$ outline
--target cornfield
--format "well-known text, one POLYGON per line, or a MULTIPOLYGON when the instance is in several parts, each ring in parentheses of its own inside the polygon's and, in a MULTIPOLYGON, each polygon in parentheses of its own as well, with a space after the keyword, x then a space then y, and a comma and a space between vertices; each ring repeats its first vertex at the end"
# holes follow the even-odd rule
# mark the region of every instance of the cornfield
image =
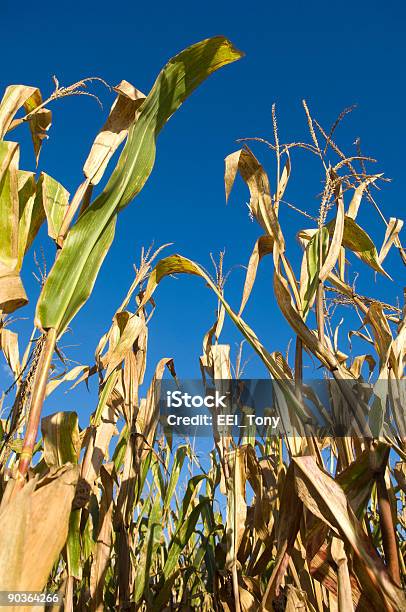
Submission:
MULTIPOLYGON (((93 362, 58 371, 54 362, 65 362, 60 340, 90 296, 99 271, 114 238, 117 215, 138 196, 153 169, 158 133, 187 97, 212 73, 243 56, 226 38, 217 37, 194 44, 166 63, 147 96, 125 80, 115 88, 116 100, 85 161, 82 180, 72 198, 55 177, 19 169, 19 144, 9 139, 29 125, 37 163, 52 120, 51 104, 67 95, 89 94, 87 79, 63 88, 56 80, 54 93, 45 101, 36 87, 14 85, 7 87, 0 105, 0 347, 13 379, 2 386, 0 445, 0 591, 58 594, 64 610, 217 611, 405 611, 406 395, 404 372, 406 352, 405 297, 391 305, 380 296, 360 294, 349 273, 389 275, 387 255, 393 252, 406 264, 400 236, 403 220, 386 217, 376 199, 387 178, 369 170, 374 161, 359 151, 349 156, 336 144, 336 131, 348 111, 343 112, 330 130, 324 129, 302 102, 309 135, 307 142, 281 143, 273 106, 273 139, 247 138, 225 159, 225 191, 227 200, 239 175, 249 191, 249 217, 260 226, 258 238, 249 257, 240 304, 234 308, 227 300, 223 252, 216 263, 214 274, 178 253, 163 257, 164 246, 143 250, 132 282, 95 349, 93 362), (244 384, 242 353, 233 364, 229 345, 221 337, 226 316, 234 323, 249 350, 258 355, 276 389, 273 411, 295 424, 295 434, 261 435, 253 428, 241 436, 214 428, 203 461, 192 439, 175 436, 160 426, 160 388, 166 379, 178 380, 173 357, 162 357, 150 382, 145 380, 149 322, 159 304, 159 283, 170 284, 175 273, 201 277, 203 291, 210 290, 216 303, 215 320, 203 339, 202 377, 208 389, 221 390, 232 381, 244 384), (272 298, 289 328, 293 342, 290 347, 266 347, 243 317, 261 262, 268 255, 272 260, 272 298), (43 278, 30 340, 21 352, 16 311, 28 302, 20 274, 24 259, 43 224, 57 250, 50 272, 43 278), (97 404, 84 429, 74 409, 42 417, 44 401, 60 386, 86 385, 90 379, 98 382, 97 404), (322 180, 315 211, 295 206, 285 199, 296 156, 304 164, 317 162, 322 180), (291 262, 292 237, 279 220, 279 210, 287 205, 305 224, 296 237, 302 250, 299 270, 291 262), (369 207, 381 219, 382 239, 379 248, 357 220, 360 207, 369 207), (311 370, 326 386, 332 411, 328 411, 303 372, 311 370), (321 412, 330 428, 316 431, 308 425, 311 413, 321 412), (269 175, 252 150, 271 154, 274 162, 269 175), (108 179, 102 180, 120 147, 121 153, 108 179), (334 426, 344 420, 348 427, 334 436, 334 426)), ((59 603, 13 599, 6 609, 59 609, 59 603)))

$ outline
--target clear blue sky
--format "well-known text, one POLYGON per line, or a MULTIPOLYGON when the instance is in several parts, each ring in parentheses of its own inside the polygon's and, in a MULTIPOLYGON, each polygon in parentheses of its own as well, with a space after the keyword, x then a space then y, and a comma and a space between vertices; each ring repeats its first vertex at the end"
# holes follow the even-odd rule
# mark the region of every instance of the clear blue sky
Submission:
MULTIPOLYGON (((69 357, 81 363, 90 363, 99 337, 106 329, 133 276, 132 263, 138 260, 141 245, 175 242, 173 249, 209 267, 209 254, 226 248, 225 268, 245 264, 260 229, 249 221, 245 204, 249 196, 240 181, 227 208, 224 203, 223 158, 237 148, 236 138, 247 136, 272 137, 271 104, 277 102, 280 137, 283 142, 308 138, 300 101, 306 98, 315 116, 328 128, 342 108, 357 103, 358 109, 344 121, 337 140, 349 152, 356 137, 361 136, 363 151, 379 159, 377 169, 393 179, 378 198, 387 216, 402 216, 404 208, 405 77, 405 8, 402 2, 270 2, 140 3, 124 1, 114 3, 106 1, 18 3, 2 0, 2 56, 1 87, 15 82, 39 86, 45 96, 52 91, 51 75, 56 74, 63 86, 87 76, 99 76, 114 85, 124 78, 146 93, 166 60, 191 43, 215 34, 225 34, 246 54, 245 58, 215 74, 190 98, 166 126, 159 140, 155 169, 141 195, 120 215, 115 242, 100 273, 92 298, 72 324, 72 333, 62 340, 69 357)), ((211 324, 216 301, 199 279, 181 277, 177 280, 167 279, 156 294, 157 309, 150 326, 148 375, 162 356, 174 356, 179 377, 197 376, 202 337, 211 324)), ((39 165, 73 192, 81 180, 81 168, 94 138, 114 97, 97 84, 94 89, 105 105, 104 113, 92 99, 78 96, 53 103, 54 122, 39 165)), ((245 316, 270 350, 285 349, 291 335, 278 312, 272 293, 272 260, 264 261, 245 316)), ((300 207, 316 210, 320 175, 308 169, 306 158, 299 154, 293 158, 293 172, 286 197, 300 207)), ((395 253, 387 261, 397 275, 394 283, 381 279, 378 287, 373 273, 365 268, 361 291, 390 298, 400 294, 405 271, 395 253)), ((85 414, 95 407, 90 396, 81 391, 74 396, 52 395, 47 410, 72 407, 85 414)), ((23 274, 32 303, 18 314, 30 317, 39 290, 31 274, 34 267, 30 251, 23 274)), ((373 209, 366 202, 359 221, 381 243, 384 231, 373 209)), ((244 279, 243 269, 235 268, 225 290, 229 300, 237 309, 244 279)), ((284 230, 293 234, 308 223, 288 209, 280 211, 284 230)), ((247 368, 247 376, 260 377, 266 373, 255 357, 247 368)), ((230 324, 225 325, 223 340, 234 345, 240 338, 230 324)), ((272 158, 264 147, 254 149, 273 175, 272 158)), ((43 243, 49 266, 54 256, 42 232, 35 250, 43 243)), ((21 167, 34 167, 30 147, 23 151, 21 167)), ((290 258, 297 267, 300 248, 292 239, 290 258)), ((21 321, 20 328, 27 334, 28 324, 21 321)))

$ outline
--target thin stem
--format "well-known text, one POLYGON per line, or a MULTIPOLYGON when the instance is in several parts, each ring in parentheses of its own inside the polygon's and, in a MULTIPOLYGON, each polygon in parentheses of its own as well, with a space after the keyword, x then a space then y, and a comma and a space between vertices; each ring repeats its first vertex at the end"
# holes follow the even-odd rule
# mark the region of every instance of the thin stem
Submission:
POLYGON ((67 577, 64 604, 64 611, 67 612, 73 612, 73 605, 74 583, 74 578, 73 576, 69 576, 67 577))
POLYGON ((42 408, 45 397, 49 371, 56 343, 56 329, 52 328, 46 332, 46 333, 33 384, 31 395, 31 402, 26 431, 22 451, 20 457, 15 485, 13 493, 22 488, 24 484, 27 472, 30 466, 39 426, 42 408))
POLYGON ((321 343, 324 344, 324 285, 322 281, 320 281, 317 288, 316 301, 316 316, 318 332, 318 336, 321 343))
POLYGON ((295 359, 295 364, 294 377, 296 385, 300 391, 303 380, 303 347, 301 338, 298 336, 296 336, 295 359))
POLYGON ((382 538, 382 543, 384 551, 386 564, 390 575, 395 583, 400 587, 401 585, 398 553, 395 529, 393 519, 390 502, 385 480, 385 472, 386 462, 384 466, 376 475, 376 479, 378 503, 378 508, 382 538))
POLYGON ((354 608, 352 598, 352 590, 348 566, 348 561, 343 541, 337 538, 333 537, 331 548, 331 553, 334 560, 337 565, 338 597, 338 612, 354 612, 354 608))

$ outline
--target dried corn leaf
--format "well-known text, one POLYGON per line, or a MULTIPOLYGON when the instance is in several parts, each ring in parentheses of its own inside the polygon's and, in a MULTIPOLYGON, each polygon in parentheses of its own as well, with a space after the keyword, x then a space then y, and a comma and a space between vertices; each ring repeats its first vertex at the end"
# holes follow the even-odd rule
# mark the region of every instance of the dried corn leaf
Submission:
MULTIPOLYGON (((33 112, 42 104, 42 97, 39 89, 34 87, 21 85, 10 85, 6 90, 0 105, 0 139, 2 140, 9 129, 13 127, 13 121, 16 114, 23 106, 27 114, 33 112)), ((52 119, 52 114, 48 109, 42 108, 32 115, 29 120, 36 162, 38 163, 39 156, 43 140, 47 137, 46 133, 51 125, 52 119)))
POLYGON ((283 276, 275 269, 274 278, 274 288, 275 294, 279 307, 291 326, 306 346, 325 366, 331 370, 335 370, 338 365, 336 357, 328 347, 320 342, 315 333, 307 327, 302 317, 293 304, 287 283, 283 276))
POLYGON ((147 446, 151 447, 152 445, 159 419, 159 405, 160 383, 166 366, 174 377, 176 377, 172 358, 163 358, 158 363, 145 400, 140 405, 136 423, 137 432, 141 434, 147 442, 147 446))
POLYGON ((271 356, 259 341, 252 329, 233 311, 209 276, 193 261, 176 254, 163 259, 155 266, 150 275, 146 289, 139 307, 140 309, 150 300, 160 281, 167 276, 178 273, 182 273, 196 275, 202 278, 222 303, 227 313, 243 334, 252 345, 264 361, 271 371, 275 372, 277 378, 279 373, 283 379, 283 374, 278 367, 271 356))
POLYGON ((290 151, 286 150, 287 160, 282 172, 280 179, 276 196, 275 200, 276 200, 275 207, 282 198, 285 192, 290 175, 291 171, 291 162, 289 152, 290 151))
POLYGON ((247 147, 231 154, 225 159, 225 179, 226 201, 227 201, 238 171, 249 188, 251 198, 250 201, 250 209, 252 213, 265 232, 273 239, 280 253, 284 253, 285 247, 283 235, 273 206, 270 192, 269 179, 262 166, 248 147, 247 147))
POLYGON ((89 371, 89 366, 85 365, 79 365, 74 367, 66 373, 56 378, 51 379, 48 383, 46 389, 46 396, 50 395, 59 385, 67 381, 71 381, 76 380, 77 377, 84 372, 89 371))
POLYGON ((353 197, 351 201, 348 209, 347 216, 348 217, 354 220, 357 216, 362 197, 365 191, 369 185, 374 183, 378 179, 384 175, 379 174, 370 177, 358 185, 359 186, 355 189, 353 197))
POLYGON ((342 195, 342 187, 340 183, 337 194, 337 214, 334 223, 334 229, 330 245, 326 256, 324 260, 320 265, 319 279, 323 282, 326 280, 336 264, 339 257, 344 235, 344 203, 342 195))
POLYGON ((16 380, 20 373, 19 349, 18 342, 18 334, 12 331, 7 328, 2 327, 0 330, 0 347, 9 366, 16 380))
POLYGON ((78 415, 74 412, 59 412, 43 418, 41 424, 41 430, 43 438, 44 452, 44 458, 46 463, 49 467, 56 466, 61 467, 67 463, 78 464, 81 443, 78 422, 78 415))
POLYGON ((380 264, 382 264, 394 242, 396 241, 401 230, 404 222, 402 220, 391 217, 389 220, 384 239, 378 258, 380 264))
POLYGON ((275 597, 279 595, 280 586, 287 570, 299 529, 303 513, 303 505, 297 494, 294 485, 294 468, 292 462, 288 469, 283 485, 278 516, 277 533, 277 554, 273 570, 262 599, 261 606, 261 610, 270 611, 273 609, 272 603, 275 597))
POLYGON ((111 351, 109 351, 106 361, 107 370, 106 368, 105 380, 109 377, 111 373, 124 359, 129 351, 131 351, 134 344, 146 325, 140 316, 133 314, 124 311, 116 314, 116 319, 119 319, 122 325, 121 334, 117 343, 111 351))
POLYGON ((83 171, 90 184, 95 185, 99 183, 113 154, 126 137, 130 127, 135 121, 141 105, 145 99, 145 95, 138 90, 126 81, 121 81, 114 89, 118 93, 117 97, 112 106, 108 119, 93 143, 92 147, 84 165, 83 171))
POLYGON ((3 140, 12 123, 13 119, 20 108, 22 108, 26 101, 38 90, 34 87, 19 85, 12 85, 7 87, 0 104, 0 140, 3 140))
POLYGON ((392 332, 384 313, 382 305, 377 302, 373 302, 369 308, 364 321, 370 323, 374 335, 376 352, 377 352, 380 359, 380 369, 386 366, 391 356, 391 352, 393 339, 392 332))
POLYGON ((346 554, 343 540, 335 537, 333 537, 331 545, 331 554, 333 559, 337 566, 338 592, 338 612, 354 612, 354 609, 352 597, 352 587, 349 574, 347 554, 346 554))
POLYGON ((238 315, 240 317, 250 296, 255 280, 259 263, 264 256, 272 253, 273 247, 273 238, 267 235, 262 235, 256 242, 248 263, 241 304, 238 315))
POLYGON ((117 432, 116 424, 118 419, 119 414, 113 404, 114 386, 116 381, 113 375, 109 380, 113 380, 112 389, 109 389, 109 393, 105 395, 104 402, 99 402, 98 408, 102 407, 99 420, 94 422, 96 429, 87 449, 85 457, 82 464, 81 477, 85 480, 93 487, 99 473, 104 460, 107 455, 110 443, 112 438, 117 432))
MULTIPOLYGON (((305 591, 297 588, 290 584, 288 584, 286 588, 287 592, 287 596, 286 603, 285 612, 315 612, 315 610, 308 600, 308 597, 305 591)), ((347 612, 352 612, 349 608, 347 612)))
MULTIPOLYGON (((42 591, 46 584, 53 565, 57 559, 66 541, 68 530, 68 523, 78 475, 78 467, 68 465, 51 474, 41 481, 32 481, 14 495, 12 499, 0 507, 0 528, 2 545, 0 555, 0 590, 42 591)), ((23 610, 19 606, 16 610, 23 610)))
POLYGON ((389 602, 397 609, 403 609, 406 604, 404 595, 391 579, 381 560, 372 548, 362 527, 349 505, 343 489, 335 482, 333 478, 318 467, 313 457, 308 456, 293 458, 295 477, 295 486, 299 497, 309 511, 320 519, 338 535, 345 539, 361 562, 368 577, 369 585, 363 587, 369 589, 377 588, 384 601, 389 602))
POLYGON ((226 530, 227 546, 226 567, 230 570, 236 567, 238 551, 240 546, 245 528, 245 523, 247 515, 246 488, 247 473, 246 460, 246 447, 240 447, 227 453, 227 460, 229 471, 229 479, 227 482, 227 509, 226 530))

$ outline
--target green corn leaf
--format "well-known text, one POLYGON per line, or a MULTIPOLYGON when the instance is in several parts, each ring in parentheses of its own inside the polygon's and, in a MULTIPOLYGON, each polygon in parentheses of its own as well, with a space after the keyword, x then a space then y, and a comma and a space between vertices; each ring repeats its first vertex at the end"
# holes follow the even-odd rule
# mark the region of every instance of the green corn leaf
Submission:
POLYGON ((135 486, 135 495, 134 497, 137 503, 139 502, 144 489, 144 487, 151 465, 153 454, 151 450, 145 456, 145 458, 142 463, 139 478, 137 478, 135 486))
POLYGON ((112 458, 112 462, 114 463, 114 469, 118 474, 123 463, 125 455, 126 447, 128 443, 129 435, 128 426, 125 424, 120 433, 120 435, 116 445, 114 451, 112 458))
POLYGON ((172 467, 171 468, 169 481, 165 492, 164 507, 164 512, 167 512, 170 506, 171 500, 174 494, 175 490, 183 465, 184 461, 189 449, 187 445, 182 445, 177 448, 172 467))
POLYGON ((46 282, 37 305, 36 322, 41 329, 56 328, 59 336, 90 295, 99 270, 113 239, 117 213, 121 210, 139 193, 149 176, 154 165, 157 135, 166 122, 188 96, 212 73, 223 66, 239 59, 242 55, 224 37, 215 37, 195 44, 170 60, 158 77, 151 91, 141 107, 139 118, 129 130, 128 139, 113 173, 104 190, 79 218, 68 234, 61 252, 46 282))
POLYGON ((160 461, 155 457, 151 463, 151 470, 154 480, 154 482, 157 488, 159 497, 164 498, 165 492, 165 483, 160 461))
POLYGON ((148 520, 147 532, 145 536, 136 573, 134 582, 135 586, 134 599, 136 603, 140 600, 144 592, 148 587, 149 573, 150 569, 153 565, 155 555, 160 543, 161 539, 163 524, 163 519, 159 496, 156 496, 149 515, 148 520))
POLYGON ((80 525, 82 512, 80 508, 72 510, 69 521, 69 527, 66 545, 66 553, 68 569, 68 574, 79 580, 82 578, 81 547, 82 549, 81 540, 81 536, 80 525))
POLYGON ((302 301, 303 313, 305 319, 311 307, 315 297, 319 279, 319 273, 322 266, 328 250, 328 240, 329 234, 327 229, 323 227, 314 234, 306 247, 302 263, 301 275, 300 296, 302 301), (322 253, 322 261, 320 261, 320 248, 322 253))
POLYGON ((168 555, 163 570, 163 574, 166 582, 172 575, 176 568, 177 564, 179 560, 179 556, 195 530, 196 525, 201 515, 203 507, 211 501, 207 498, 203 498, 194 508, 190 513, 186 520, 184 520, 174 534, 169 547, 168 555))
POLYGON ((152 612, 160 612, 165 609, 165 605, 169 599, 171 595, 175 582, 179 576, 180 572, 180 569, 177 569, 164 583, 163 587, 159 592, 157 596, 154 600, 152 607, 152 612))
POLYGON ((203 474, 198 474, 189 480, 185 494, 183 498, 182 505, 178 518, 176 529, 178 531, 181 527, 189 511, 190 507, 193 507, 194 500, 198 494, 203 480, 207 478, 207 476, 203 474))

